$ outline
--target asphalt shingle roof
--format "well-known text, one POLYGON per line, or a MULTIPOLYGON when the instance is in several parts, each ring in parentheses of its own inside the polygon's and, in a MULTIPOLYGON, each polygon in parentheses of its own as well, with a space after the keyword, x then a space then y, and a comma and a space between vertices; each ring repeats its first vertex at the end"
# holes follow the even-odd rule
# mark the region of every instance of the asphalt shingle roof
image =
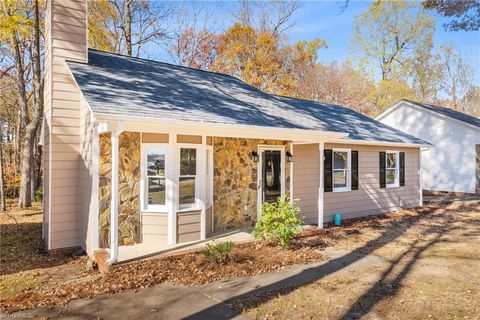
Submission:
POLYGON ((89 49, 88 64, 67 61, 76 80, 94 113, 180 120, 194 122, 246 125, 265 127, 286 128, 341 132, 349 134, 349 139, 403 143, 428 144, 422 140, 395 129, 345 107, 267 94, 232 76, 183 67, 165 63, 123 56, 89 49))
POLYGON ((480 119, 474 117, 464 113, 448 108, 433 105, 414 101, 410 100, 402 99, 407 102, 415 105, 422 108, 447 116, 455 119, 475 126, 480 127, 480 119))

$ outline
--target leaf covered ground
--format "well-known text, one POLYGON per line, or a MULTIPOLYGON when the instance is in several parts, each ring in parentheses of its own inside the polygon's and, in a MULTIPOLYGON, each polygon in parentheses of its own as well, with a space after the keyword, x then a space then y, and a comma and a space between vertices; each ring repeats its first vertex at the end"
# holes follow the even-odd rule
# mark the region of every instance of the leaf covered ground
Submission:
POLYGON ((362 254, 375 255, 385 262, 360 270, 342 272, 342 268, 353 262, 349 260, 334 272, 328 273, 306 285, 297 287, 287 287, 279 291, 247 295, 229 301, 230 306, 249 318, 256 319, 471 319, 480 319, 480 201, 457 201, 447 205, 429 204, 424 209, 406 210, 399 214, 390 214, 374 219, 361 219, 349 221, 343 228, 327 228, 322 236, 328 245, 362 254))

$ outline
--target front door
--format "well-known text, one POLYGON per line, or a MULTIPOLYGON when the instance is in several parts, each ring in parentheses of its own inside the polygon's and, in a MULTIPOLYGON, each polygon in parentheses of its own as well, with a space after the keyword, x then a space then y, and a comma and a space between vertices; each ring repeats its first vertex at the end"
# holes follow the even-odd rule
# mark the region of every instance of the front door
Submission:
POLYGON ((277 201, 278 197, 284 194, 284 147, 259 147, 260 160, 259 165, 259 211, 262 203, 266 202, 271 203, 277 201))

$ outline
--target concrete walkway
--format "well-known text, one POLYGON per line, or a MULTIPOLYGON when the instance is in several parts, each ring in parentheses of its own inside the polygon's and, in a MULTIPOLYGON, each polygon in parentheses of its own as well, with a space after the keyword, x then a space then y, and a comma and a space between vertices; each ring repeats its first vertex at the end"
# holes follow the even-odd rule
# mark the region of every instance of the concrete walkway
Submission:
POLYGON ((135 292, 127 292, 101 296, 90 299, 80 299, 70 302, 66 307, 40 308, 20 312, 11 316, 38 317, 48 317, 48 319, 192 319, 246 319, 227 306, 229 299, 248 296, 254 294, 288 288, 295 288, 315 281, 327 275, 336 274, 382 265, 386 263, 383 259, 373 255, 363 255, 359 253, 331 248, 326 248, 325 253, 327 254, 328 260, 307 265, 297 266, 276 272, 249 277, 236 278, 195 287, 190 287, 168 284, 162 284, 135 292))

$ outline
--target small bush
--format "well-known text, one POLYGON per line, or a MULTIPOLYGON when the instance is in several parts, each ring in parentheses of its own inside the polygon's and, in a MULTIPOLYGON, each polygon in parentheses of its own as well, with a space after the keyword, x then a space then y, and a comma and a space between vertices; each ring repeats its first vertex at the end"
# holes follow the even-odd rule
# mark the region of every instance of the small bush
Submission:
POLYGON ((221 242, 217 244, 213 245, 208 244, 204 250, 203 249, 202 253, 206 259, 210 261, 214 261, 218 263, 224 263, 228 261, 230 257, 229 256, 229 255, 232 250, 235 244, 231 241, 224 241, 226 242, 221 242))
POLYGON ((262 213, 254 228, 253 237, 260 238, 270 241, 279 243, 286 248, 290 246, 292 237, 297 234, 302 232, 302 227, 303 221, 299 214, 300 212, 299 208, 293 206, 290 202, 286 200, 286 197, 281 197, 274 203, 264 203, 262 206, 262 213))
POLYGON ((40 202, 43 200, 43 188, 38 188, 35 192, 35 201, 40 202))

